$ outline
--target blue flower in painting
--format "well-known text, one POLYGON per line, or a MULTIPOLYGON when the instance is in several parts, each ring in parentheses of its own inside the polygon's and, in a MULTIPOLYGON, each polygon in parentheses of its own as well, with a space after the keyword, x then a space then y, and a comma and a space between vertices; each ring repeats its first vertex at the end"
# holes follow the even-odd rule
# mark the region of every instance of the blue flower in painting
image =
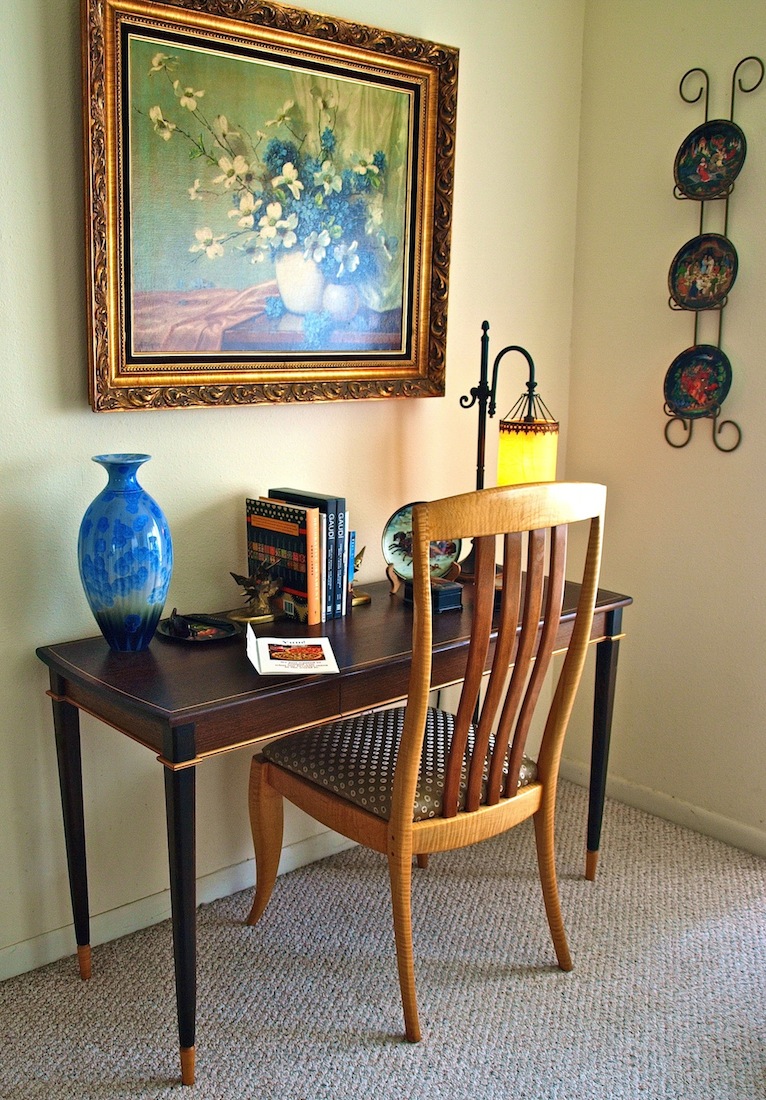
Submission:
POLYGON ((276 321, 286 313, 284 304, 279 296, 269 296, 265 302, 264 308, 268 318, 274 321, 276 321))
POLYGON ((287 142, 272 138, 268 143, 263 159, 267 172, 273 177, 278 176, 283 165, 287 163, 295 164, 300 158, 298 149, 294 142, 288 141, 287 142))
MULTIPOLYGON (((211 92, 170 74, 163 54, 151 72, 168 80, 165 100, 148 114, 162 142, 189 141, 194 177, 192 186, 186 188, 192 201, 204 200, 206 212, 211 209, 210 199, 219 198, 226 223, 219 232, 212 222, 195 230, 195 240, 188 249, 198 259, 218 260, 231 248, 254 264, 267 260, 276 262, 284 252, 295 249, 317 265, 328 282, 378 283, 394 257, 397 242, 384 236, 382 227, 387 188, 388 164, 384 150, 350 148, 341 101, 343 93, 339 82, 318 80, 310 90, 310 102, 301 107, 293 98, 270 108, 264 131, 223 114, 212 115, 201 110, 198 99, 213 104, 211 92), (180 105, 184 113, 171 122, 171 112, 180 105), (200 128, 189 126, 190 114, 200 128)), ((317 324, 309 325, 308 339, 314 339, 317 324)))
POLYGON ((324 312, 318 313, 308 313, 304 319, 304 342, 307 349, 325 347, 334 323, 329 313, 324 312))

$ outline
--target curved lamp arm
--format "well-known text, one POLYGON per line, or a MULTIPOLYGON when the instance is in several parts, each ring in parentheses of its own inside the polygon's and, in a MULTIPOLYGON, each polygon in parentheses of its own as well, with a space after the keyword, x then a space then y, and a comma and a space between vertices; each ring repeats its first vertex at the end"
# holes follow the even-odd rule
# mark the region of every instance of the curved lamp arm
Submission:
POLYGON ((526 394, 522 396, 522 401, 526 406, 525 420, 531 421, 535 419, 534 414, 536 398, 535 394, 536 384, 534 363, 530 355, 524 348, 517 345, 510 345, 500 351, 494 360, 490 397, 489 414, 490 418, 496 414, 496 394, 499 364, 504 356, 510 352, 518 352, 526 359, 529 369, 529 375, 526 387, 526 394))
POLYGON ((496 414, 496 395, 499 365, 504 356, 511 352, 518 352, 526 359, 529 369, 529 375, 525 391, 509 415, 517 415, 524 411, 523 420, 531 422, 535 420, 535 413, 541 410, 553 419, 549 411, 536 393, 535 369, 533 360, 525 349, 517 345, 510 345, 501 350, 495 358, 493 366, 491 388, 489 384, 489 322, 485 320, 482 324, 480 376, 478 385, 472 388, 467 395, 460 397, 460 407, 470 408, 478 402, 478 432, 476 482, 476 489, 484 489, 484 477, 486 438, 486 425, 487 415, 491 418, 496 414))

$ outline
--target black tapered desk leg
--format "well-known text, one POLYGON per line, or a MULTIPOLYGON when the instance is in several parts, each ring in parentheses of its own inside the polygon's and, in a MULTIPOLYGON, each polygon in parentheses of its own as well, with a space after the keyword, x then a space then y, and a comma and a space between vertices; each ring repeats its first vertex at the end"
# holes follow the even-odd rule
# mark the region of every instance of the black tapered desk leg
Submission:
POLYGON ((191 766, 175 770, 165 766, 165 788, 176 989, 182 1084, 193 1085, 195 1073, 196 963, 196 894, 195 871, 196 862, 195 815, 195 767, 191 766))
POLYGON ((599 850, 606 789, 607 772, 622 618, 622 609, 618 608, 608 614, 606 622, 606 637, 596 645, 596 663, 588 817, 586 863, 586 879, 595 880, 599 850))
POLYGON ((80 974, 84 981, 91 977, 91 956, 89 922, 89 907, 86 856, 79 716, 77 708, 63 698, 63 686, 56 675, 51 674, 51 694, 69 880, 80 974))

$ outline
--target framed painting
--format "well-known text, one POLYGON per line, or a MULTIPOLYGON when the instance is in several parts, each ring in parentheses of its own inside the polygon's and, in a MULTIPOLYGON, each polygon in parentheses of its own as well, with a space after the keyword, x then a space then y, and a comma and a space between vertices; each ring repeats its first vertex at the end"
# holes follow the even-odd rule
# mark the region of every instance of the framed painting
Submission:
POLYGON ((83 0, 83 44, 90 403, 96 411, 239 405, 346 399, 438 396, 443 395, 457 90, 458 52, 449 47, 260 0, 83 0))

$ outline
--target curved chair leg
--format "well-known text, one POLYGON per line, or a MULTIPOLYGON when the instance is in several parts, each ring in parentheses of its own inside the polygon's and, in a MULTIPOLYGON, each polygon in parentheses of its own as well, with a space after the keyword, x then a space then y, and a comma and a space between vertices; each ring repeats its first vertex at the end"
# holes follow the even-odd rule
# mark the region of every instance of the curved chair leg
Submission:
POLYGON ((388 858, 398 970, 405 1024, 406 1039, 411 1042, 419 1042, 421 1038, 417 1006, 414 969, 411 913, 411 890, 412 860, 389 854, 388 858))
POLYGON ((566 972, 572 969, 572 961, 568 945, 562 917, 556 873, 554 843, 554 805, 546 806, 544 802, 534 817, 538 864, 543 895, 548 922, 559 967, 566 972))
POLYGON ((283 798, 268 782, 268 763, 255 755, 251 765, 249 791, 249 808, 256 863, 256 886, 254 902, 246 923, 253 925, 260 919, 270 899, 276 879, 282 845, 283 831, 283 798))

